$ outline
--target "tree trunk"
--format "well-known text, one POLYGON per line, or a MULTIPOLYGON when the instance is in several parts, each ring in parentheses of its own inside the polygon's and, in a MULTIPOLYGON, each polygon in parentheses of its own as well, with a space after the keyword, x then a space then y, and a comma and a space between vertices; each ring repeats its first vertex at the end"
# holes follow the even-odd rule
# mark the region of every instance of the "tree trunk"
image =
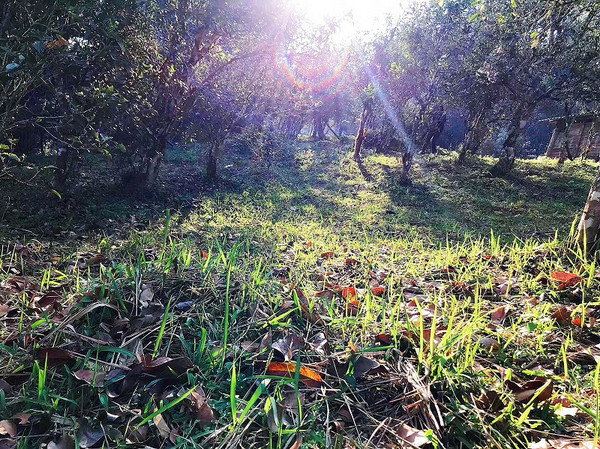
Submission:
POLYGON ((70 151, 66 148, 59 148, 57 153, 56 166, 56 170, 55 172, 53 186, 55 190, 60 191, 64 189, 69 169, 69 159, 70 151))
POLYGON ((216 143, 210 146, 210 148, 208 153, 208 157, 206 169, 206 176, 209 181, 213 182, 217 180, 217 156, 218 144, 216 143))
POLYGON ((355 139, 354 154, 354 159, 358 161, 360 160, 360 152, 364 141, 366 137, 367 120, 369 120, 371 112, 371 104, 367 101, 363 105, 363 109, 360 122, 359 129, 357 135, 355 139))
POLYGON ((495 165, 490 170, 491 176, 500 177, 506 176, 514 168, 519 140, 523 134, 526 122, 533 107, 530 105, 525 105, 518 108, 510 123, 508 136, 503 143, 503 155, 495 165))
POLYGON ((322 115, 319 111, 315 111, 314 114, 314 120, 313 131, 311 137, 319 140, 323 140, 325 139, 325 135, 323 119, 322 115))
POLYGON ((364 111, 361 120, 359 130, 355 139, 354 154, 354 159, 359 162, 360 159, 360 152, 364 141, 366 137, 364 111))
POLYGON ((469 153, 474 154, 480 146, 483 139, 483 112, 480 112, 476 117, 472 123, 468 126, 466 135, 462 146, 459 155, 458 162, 463 165, 469 153))
POLYGON ((590 254, 596 250, 600 228, 600 170, 593 183, 577 230, 576 243, 586 254, 590 254))
POLYGON ((411 185, 410 176, 410 171, 412 167, 414 159, 414 152, 406 152, 402 157, 403 170, 402 172, 401 185, 411 185))
POLYGON ((152 185, 156 182, 159 172, 160 166, 166 152, 167 145, 166 136, 163 136, 157 141, 153 156, 148 160, 145 175, 145 183, 144 187, 148 187, 152 185))

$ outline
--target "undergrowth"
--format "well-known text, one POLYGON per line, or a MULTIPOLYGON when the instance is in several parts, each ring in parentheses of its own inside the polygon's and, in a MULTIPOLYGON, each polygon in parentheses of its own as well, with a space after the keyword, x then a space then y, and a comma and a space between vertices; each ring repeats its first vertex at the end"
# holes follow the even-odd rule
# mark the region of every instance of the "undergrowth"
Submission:
POLYGON ((395 157, 372 155, 359 167, 342 150, 306 145, 288 158, 268 166, 245 165, 234 157, 225 172, 231 184, 181 199, 185 206, 175 211, 155 205, 144 226, 136 216, 119 216, 124 203, 95 203, 100 210, 113 210, 111 226, 83 235, 74 228, 60 240, 34 228, 34 220, 20 222, 28 232, 19 241, 9 231, 1 251, 1 333, 0 428, 6 447, 69 447, 74 442, 81 447, 206 447, 339 448, 418 447, 458 448, 511 447, 596 447, 600 429, 598 391, 600 384, 598 325, 600 273, 594 260, 568 249, 568 232, 585 198, 594 167, 579 162, 558 166, 552 160, 520 161, 513 178, 500 180, 485 176, 490 160, 477 159, 460 168, 449 155, 421 158, 411 187, 395 184, 401 164, 395 157))

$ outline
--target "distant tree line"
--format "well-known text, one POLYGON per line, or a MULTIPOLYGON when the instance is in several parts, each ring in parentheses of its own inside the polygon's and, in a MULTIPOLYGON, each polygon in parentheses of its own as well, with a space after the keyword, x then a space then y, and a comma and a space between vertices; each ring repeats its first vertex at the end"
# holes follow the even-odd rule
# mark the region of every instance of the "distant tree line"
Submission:
POLYGON ((102 154, 124 183, 140 189, 154 184, 166 154, 178 143, 197 143, 206 150, 203 161, 208 179, 217 179, 219 160, 229 141, 240 136, 269 155, 276 150, 277 143, 298 138, 303 129, 314 139, 334 138, 343 141, 352 134, 355 159, 360 160, 364 146, 401 155, 404 168, 402 182, 408 182, 414 157, 419 152, 436 152, 450 115, 462 119, 461 131, 454 134, 459 163, 481 151, 485 141, 494 140, 500 158, 491 173, 501 177, 512 169, 522 147, 527 123, 556 114, 574 115, 578 112, 597 110, 600 93, 600 1, 585 0, 452 0, 415 3, 406 14, 381 29, 373 40, 356 38, 351 45, 340 45, 335 22, 312 28, 285 2, 274 0, 6 0, 0 8, 0 178, 13 166, 40 152, 53 158, 54 189, 64 189, 90 153, 102 154))

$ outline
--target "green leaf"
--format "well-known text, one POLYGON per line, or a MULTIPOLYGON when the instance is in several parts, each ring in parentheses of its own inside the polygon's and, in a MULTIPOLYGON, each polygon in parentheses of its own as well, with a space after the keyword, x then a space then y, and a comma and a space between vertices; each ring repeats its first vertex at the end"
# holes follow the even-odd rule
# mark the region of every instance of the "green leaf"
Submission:
POLYGON ((511 4, 512 8, 517 8, 518 4, 517 6, 517 1, 515 0, 511 0, 511 4))
POLYGON ((60 199, 62 199, 62 197, 60 193, 54 189, 51 189, 51 192, 55 195, 60 199))

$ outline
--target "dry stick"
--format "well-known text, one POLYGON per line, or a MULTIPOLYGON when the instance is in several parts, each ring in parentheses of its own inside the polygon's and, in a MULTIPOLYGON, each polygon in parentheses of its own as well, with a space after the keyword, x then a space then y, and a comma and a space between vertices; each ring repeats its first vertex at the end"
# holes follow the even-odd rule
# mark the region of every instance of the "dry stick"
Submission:
POLYGON ((326 432, 325 436, 326 440, 326 447, 331 447, 331 431, 329 423, 330 423, 330 412, 329 403, 326 399, 325 403, 326 407, 326 420, 325 424, 326 432))
POLYGON ((340 142, 342 142, 342 138, 339 136, 337 134, 332 128, 327 121, 326 124, 327 127, 334 135, 340 142))
POLYGON ((391 418, 386 418, 380 423, 372 433, 369 439, 366 444, 367 448, 369 446, 372 440, 378 432, 383 426, 386 426, 386 422, 391 418))

